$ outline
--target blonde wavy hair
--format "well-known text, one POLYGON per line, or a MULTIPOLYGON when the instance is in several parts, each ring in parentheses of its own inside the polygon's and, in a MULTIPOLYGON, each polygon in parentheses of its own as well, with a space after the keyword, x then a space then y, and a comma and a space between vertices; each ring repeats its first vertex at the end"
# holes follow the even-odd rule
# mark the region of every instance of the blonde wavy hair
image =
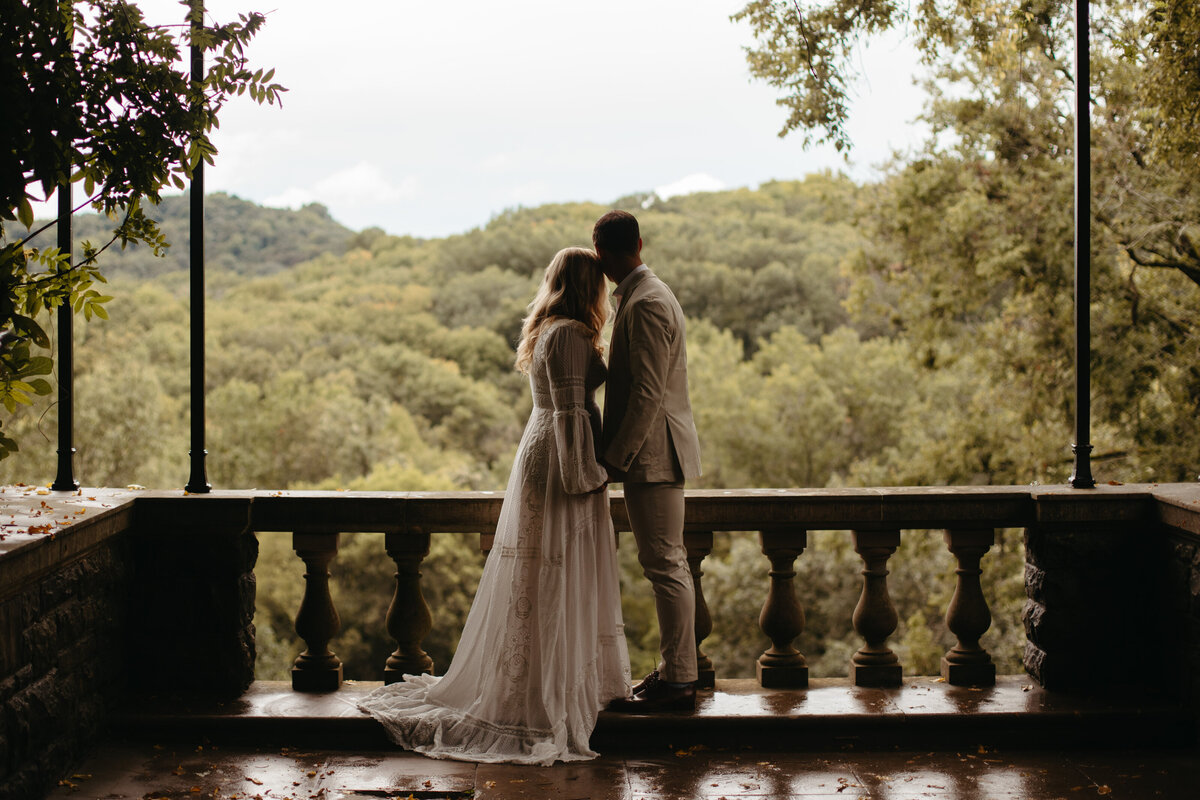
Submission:
POLYGON ((524 319, 516 356, 516 369, 527 375, 538 339, 547 325, 556 319, 567 318, 580 322, 591 332, 592 344, 597 353, 602 353, 601 332, 608 317, 609 301, 598 256, 591 250, 579 247, 568 247, 558 252, 547 266, 538 293, 528 307, 528 314, 524 319))

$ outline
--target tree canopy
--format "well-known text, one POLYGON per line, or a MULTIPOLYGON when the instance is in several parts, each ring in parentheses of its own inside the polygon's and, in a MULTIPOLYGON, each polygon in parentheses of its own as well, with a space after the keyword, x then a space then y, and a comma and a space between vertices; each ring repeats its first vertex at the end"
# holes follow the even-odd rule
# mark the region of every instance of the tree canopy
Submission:
MULTIPOLYGON (((782 132, 798 131, 810 141, 840 141, 847 149, 845 89, 855 74, 854 47, 884 30, 906 26, 927 67, 925 118, 934 133, 922 149, 892 164, 885 179, 870 189, 860 220, 869 243, 847 267, 854 283, 847 302, 853 313, 886 316, 894 335, 904 338, 929 371, 981 370, 981 379, 957 405, 963 423, 994 406, 990 397, 1001 391, 1012 395, 979 436, 981 456, 955 480, 980 472, 993 481, 1038 451, 1036 478, 1050 478, 1059 459, 1043 443, 1062 442, 1071 417, 1073 134, 1073 4, 1064 0, 961 0, 912 6, 883 0, 835 0, 821 3, 751 2, 737 16, 751 22, 759 44, 747 54, 753 73, 787 92, 778 101, 793 112, 782 132)), ((1149 476, 1173 461, 1168 473, 1183 477, 1189 470, 1176 455, 1161 461, 1200 411, 1200 365, 1195 322, 1199 280, 1200 159, 1189 156, 1200 99, 1194 87, 1195 42, 1200 36, 1195 5, 1184 0, 1099 0, 1092 3, 1092 167, 1093 175, 1092 304, 1096 458, 1143 464, 1123 477, 1149 476)))

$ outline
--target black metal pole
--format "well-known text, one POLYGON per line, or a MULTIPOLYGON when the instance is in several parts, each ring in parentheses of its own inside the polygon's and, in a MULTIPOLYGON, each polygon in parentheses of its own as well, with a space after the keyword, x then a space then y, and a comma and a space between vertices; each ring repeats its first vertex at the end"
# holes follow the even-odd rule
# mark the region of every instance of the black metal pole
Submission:
MULTIPOLYGON (((205 424, 205 373, 204 318, 205 304, 204 281, 204 162, 200 160, 193 172, 190 190, 190 368, 191 422, 190 477, 185 489, 188 493, 208 493, 211 489, 206 473, 205 424)), ((191 79, 196 85, 204 80, 203 50, 195 44, 191 45, 191 79)), ((193 0, 192 30, 197 30, 202 24, 203 0, 193 0)))
POLYGON ((1096 484, 1091 472, 1090 415, 1090 292, 1091 198, 1089 0, 1075 0, 1076 43, 1075 54, 1076 85, 1075 100, 1075 238, 1074 245, 1076 357, 1076 422, 1075 441, 1071 448, 1075 457, 1074 470, 1069 483, 1075 488, 1093 488, 1096 484))
MULTIPOLYGON (((51 487, 54 491, 75 491, 80 487, 73 473, 73 458, 75 451, 73 444, 74 401, 73 394, 73 311, 69 300, 57 308, 58 352, 58 465, 56 478, 51 487)), ((67 255, 68 264, 73 260, 72 208, 72 191, 69 178, 57 188, 58 210, 57 233, 57 247, 67 255)))

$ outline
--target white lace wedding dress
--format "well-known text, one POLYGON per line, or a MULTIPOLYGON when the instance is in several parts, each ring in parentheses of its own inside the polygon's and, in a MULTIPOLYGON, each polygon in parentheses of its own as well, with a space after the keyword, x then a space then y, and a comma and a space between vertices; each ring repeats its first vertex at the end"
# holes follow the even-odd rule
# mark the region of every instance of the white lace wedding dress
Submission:
POLYGON ((604 364, 592 349, 583 326, 571 320, 552 321, 539 338, 529 373, 534 407, 517 452, 491 549, 453 661, 443 677, 420 675, 373 691, 358 706, 383 724, 395 743, 433 757, 482 762, 510 762, 541 765, 594 758, 588 742, 600 709, 611 699, 629 694, 630 669, 620 607, 615 539, 606 492, 592 493, 607 477, 594 456, 599 420, 592 393, 605 377, 604 364))

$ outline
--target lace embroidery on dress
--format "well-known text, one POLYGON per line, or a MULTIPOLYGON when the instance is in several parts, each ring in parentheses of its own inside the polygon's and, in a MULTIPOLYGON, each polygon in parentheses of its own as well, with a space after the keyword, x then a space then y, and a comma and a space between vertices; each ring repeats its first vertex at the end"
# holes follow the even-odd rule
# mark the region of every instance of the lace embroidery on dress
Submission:
POLYGON ((361 700, 360 707, 382 723, 392 739, 400 745, 438 758, 547 765, 596 757, 587 744, 599 710, 611 699, 628 694, 631 677, 620 609, 615 540, 606 492, 592 493, 607 477, 595 458, 596 414, 593 393, 605 377, 603 363, 593 351, 586 331, 579 323, 563 319, 550 325, 541 336, 529 371, 534 407, 522 437, 508 483, 493 546, 453 660, 445 676, 407 676, 404 682, 381 688, 361 700))

